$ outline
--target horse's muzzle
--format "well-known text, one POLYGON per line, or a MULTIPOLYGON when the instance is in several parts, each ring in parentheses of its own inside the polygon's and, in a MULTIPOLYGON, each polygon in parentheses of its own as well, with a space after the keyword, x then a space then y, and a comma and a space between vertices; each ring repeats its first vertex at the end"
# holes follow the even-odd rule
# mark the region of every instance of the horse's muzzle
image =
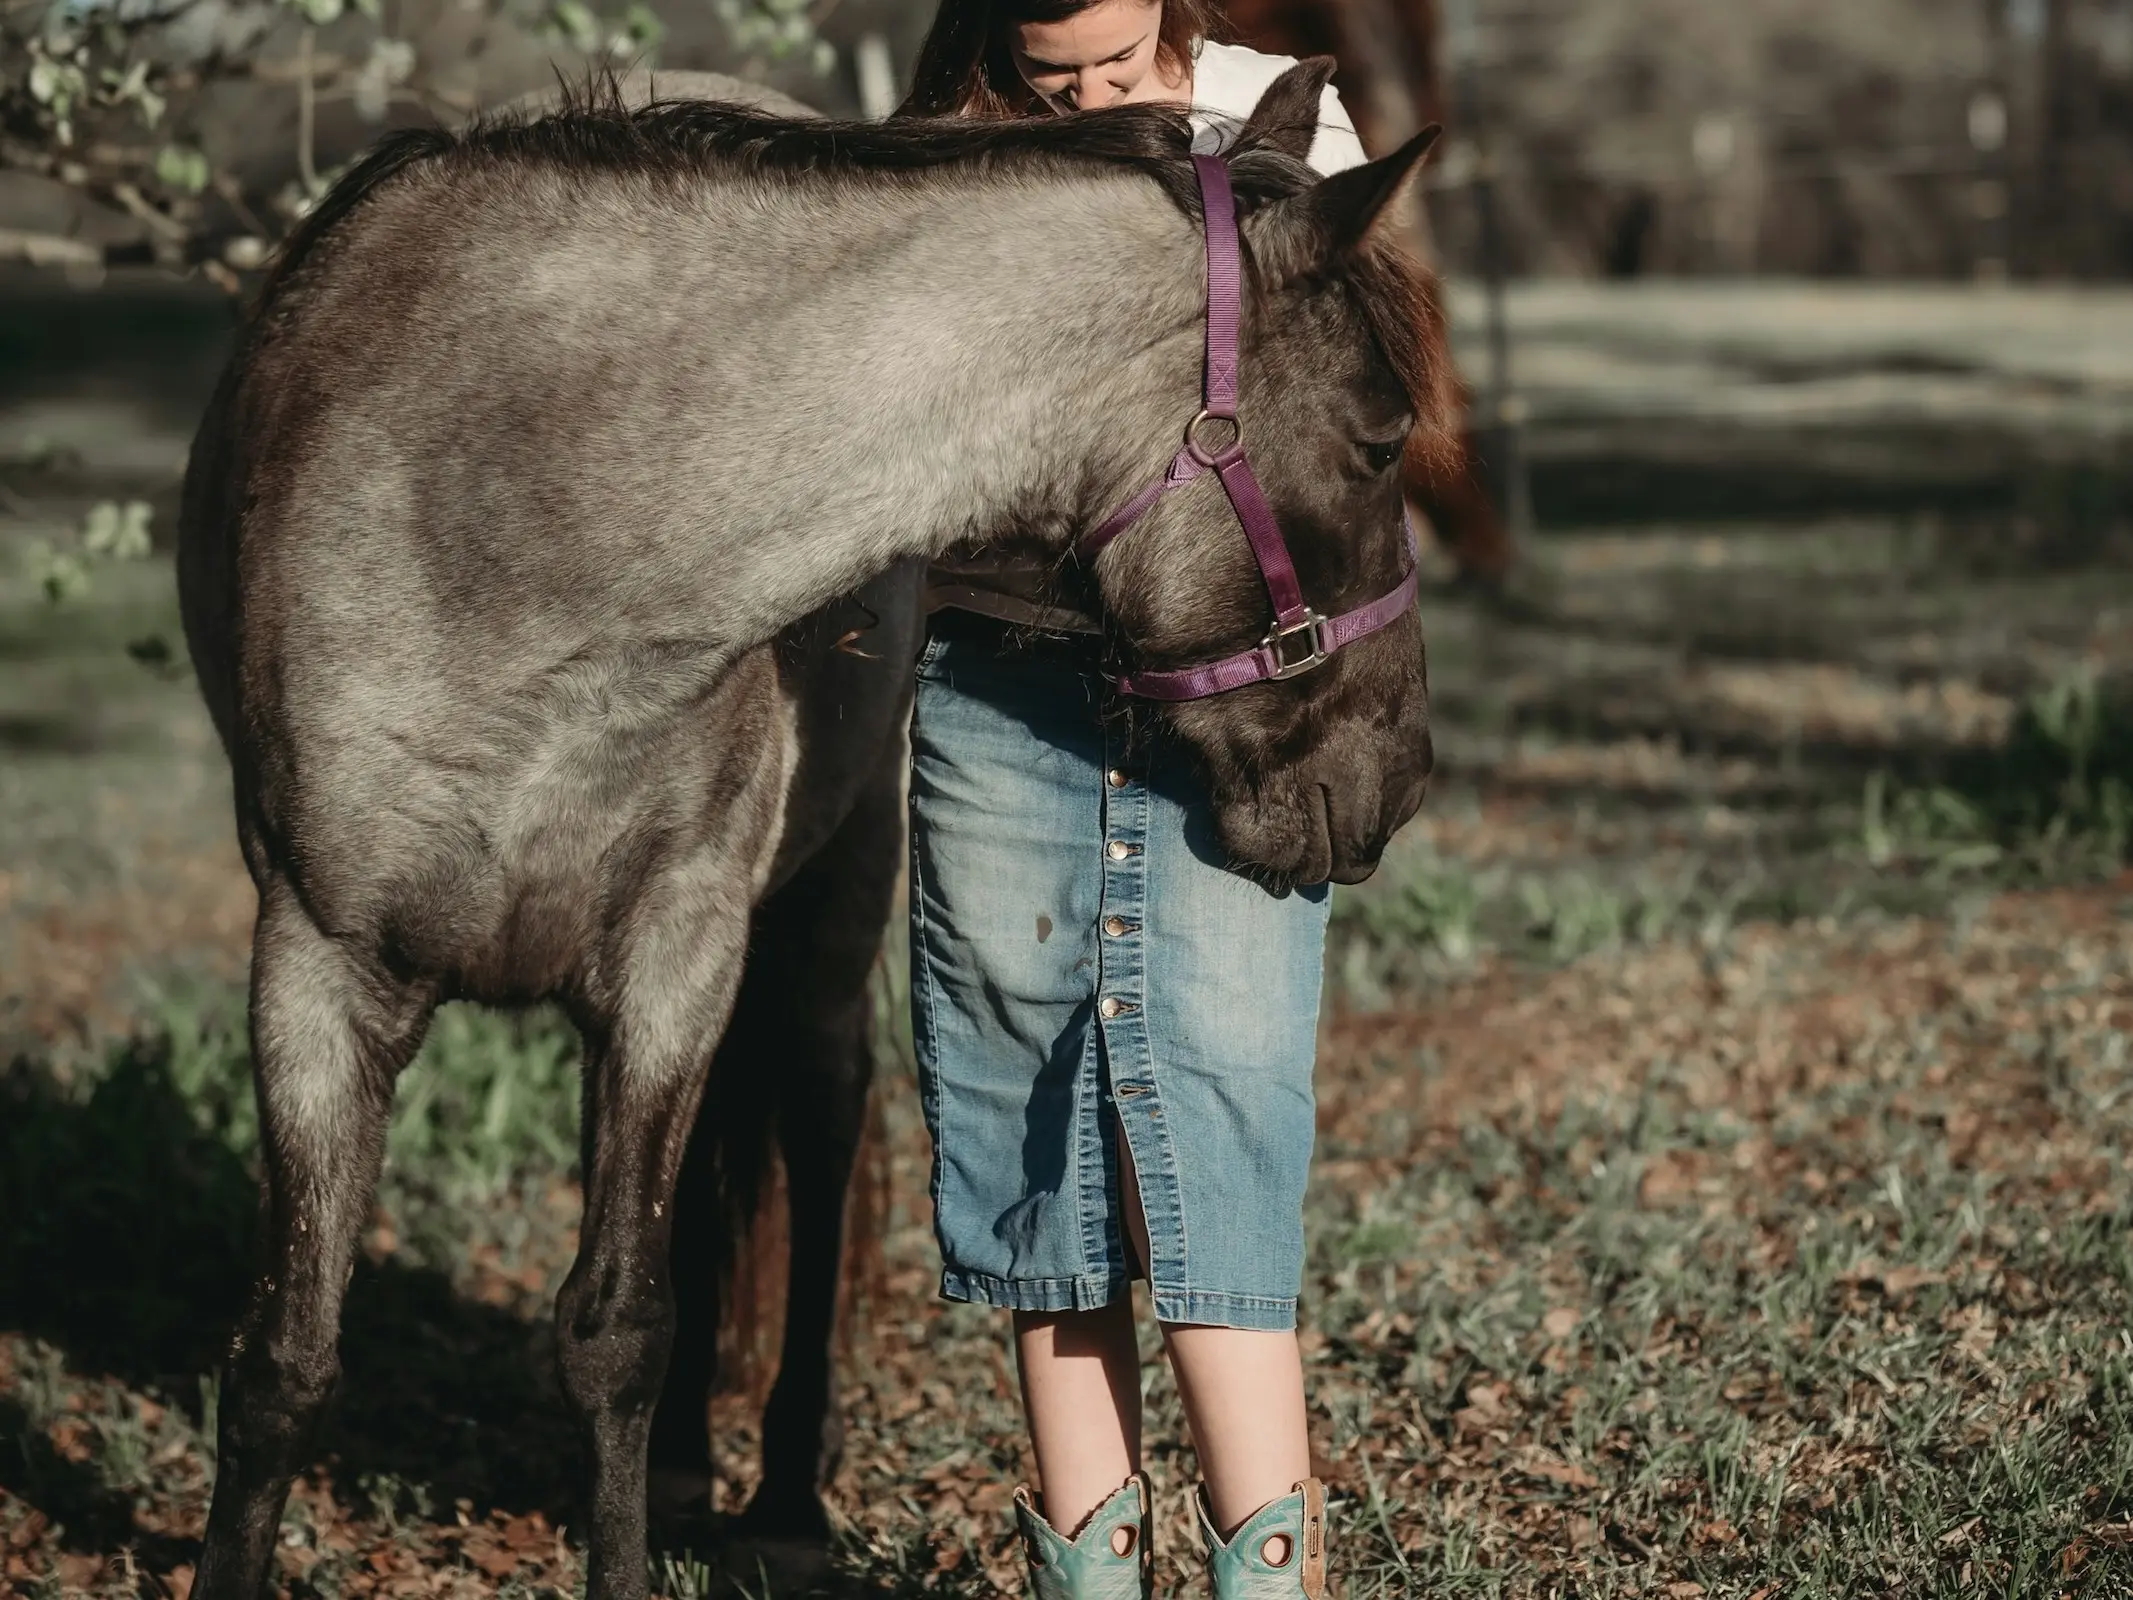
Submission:
POLYGON ((1419 729, 1393 746, 1349 761, 1328 752, 1253 792, 1215 795, 1220 839, 1233 860, 1271 888, 1287 889, 1325 882, 1356 884, 1373 875, 1393 835, 1420 810, 1434 761, 1426 718, 1419 729))

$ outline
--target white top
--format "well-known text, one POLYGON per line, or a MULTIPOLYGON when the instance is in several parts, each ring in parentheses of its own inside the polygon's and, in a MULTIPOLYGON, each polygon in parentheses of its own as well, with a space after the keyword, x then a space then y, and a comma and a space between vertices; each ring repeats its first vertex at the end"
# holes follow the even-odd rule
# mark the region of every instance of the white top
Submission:
MULTIPOLYGON (((1264 92, 1288 69, 1298 64, 1295 57, 1265 53, 1243 46, 1203 40, 1196 51, 1191 116, 1195 153, 1217 154, 1234 141, 1264 92)), ((1321 99, 1320 124, 1307 156, 1310 163, 1322 176, 1364 163, 1366 156, 1350 118, 1332 85, 1326 86, 1321 99)))

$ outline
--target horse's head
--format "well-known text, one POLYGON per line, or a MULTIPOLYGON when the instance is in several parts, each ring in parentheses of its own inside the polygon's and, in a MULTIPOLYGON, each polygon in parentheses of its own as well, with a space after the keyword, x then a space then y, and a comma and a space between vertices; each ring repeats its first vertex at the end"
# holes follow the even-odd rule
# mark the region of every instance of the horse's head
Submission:
MULTIPOLYGON (((1385 238, 1385 221, 1428 151, 1434 129, 1385 158, 1314 183, 1300 173, 1330 62, 1295 67, 1259 103, 1237 160, 1245 286, 1237 412, 1248 459, 1276 519, 1310 609, 1330 618, 1395 591, 1409 569, 1401 465, 1409 452, 1442 450, 1453 420, 1453 389, 1431 282, 1420 264, 1385 238)), ((1165 704, 1164 715, 1205 762, 1225 849, 1272 884, 1360 881, 1372 872, 1392 834, 1419 810, 1432 764, 1423 640, 1414 609, 1299 675, 1165 704)), ((1251 648, 1267 636, 1273 619, 1267 585, 1224 489, 1210 472, 1170 496, 1134 533, 1107 546, 1096 568, 1112 625, 1135 667, 1180 668, 1251 648)))

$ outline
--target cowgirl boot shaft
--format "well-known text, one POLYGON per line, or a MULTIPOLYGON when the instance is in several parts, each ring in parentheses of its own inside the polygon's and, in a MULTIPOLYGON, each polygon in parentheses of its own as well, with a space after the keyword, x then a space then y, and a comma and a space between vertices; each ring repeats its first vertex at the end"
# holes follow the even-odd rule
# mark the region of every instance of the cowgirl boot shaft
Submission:
POLYGON ((1013 1498, 1027 1562, 1032 1600, 1149 1600, 1152 1595, 1152 1552, 1148 1536, 1152 1495, 1147 1476, 1137 1473, 1092 1514, 1076 1538, 1069 1540, 1043 1517, 1026 1487, 1018 1487, 1013 1498))
POLYGON ((1246 1521, 1225 1543, 1213 1527, 1204 1486, 1196 1497, 1196 1507, 1208 1560, 1214 1600, 1324 1600, 1331 1593, 1327 1584, 1324 1485, 1314 1477, 1298 1483, 1289 1495, 1268 1504, 1246 1521), (1269 1549, 1281 1559, 1269 1560, 1269 1549))

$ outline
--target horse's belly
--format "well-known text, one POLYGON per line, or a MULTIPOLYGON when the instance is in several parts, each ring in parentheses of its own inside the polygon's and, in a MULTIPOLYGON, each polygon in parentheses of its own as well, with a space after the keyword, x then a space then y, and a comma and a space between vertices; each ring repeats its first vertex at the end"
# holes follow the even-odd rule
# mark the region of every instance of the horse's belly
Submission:
POLYGON ((510 1004, 570 992, 618 963, 631 931, 629 913, 669 875, 685 872, 730 880, 736 899, 752 902, 770 876, 797 739, 768 649, 744 657, 698 698, 663 696, 654 685, 609 682, 600 693, 556 695, 547 686, 434 720, 310 741, 290 834, 328 846, 297 854, 298 875, 326 927, 389 951, 394 964, 467 998, 510 1004))

